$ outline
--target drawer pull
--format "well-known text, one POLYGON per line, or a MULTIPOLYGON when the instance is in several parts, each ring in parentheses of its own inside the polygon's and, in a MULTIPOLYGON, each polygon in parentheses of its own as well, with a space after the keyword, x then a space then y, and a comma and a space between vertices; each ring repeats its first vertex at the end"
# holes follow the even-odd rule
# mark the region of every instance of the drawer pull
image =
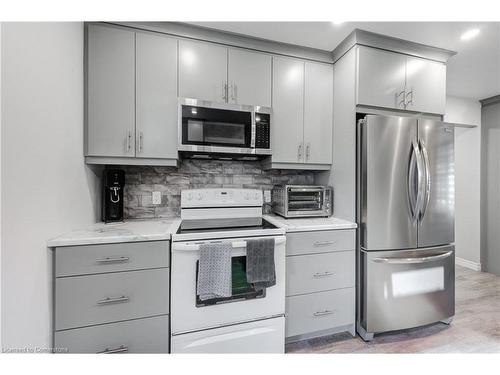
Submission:
POLYGON ((330 315, 334 313, 336 311, 332 310, 323 310, 325 311, 320 311, 313 313, 313 316, 316 317, 320 317, 330 315))
POLYGON ((129 348, 122 345, 120 347, 112 349, 107 348, 103 351, 97 352, 97 354, 112 354, 128 352, 129 350, 129 348))
POLYGON ((318 242, 314 242, 313 246, 318 247, 327 246, 332 245, 336 243, 336 241, 316 241, 318 242))
POLYGON ((104 305, 118 303, 124 303, 129 301, 130 300, 129 297, 123 296, 115 298, 108 298, 101 300, 96 303, 99 305, 104 305))
POLYGON ((313 274, 314 279, 315 278, 318 278, 329 277, 334 275, 334 273, 326 271, 324 272, 320 272, 313 274))
POLYGON ((97 263, 101 264, 118 263, 122 263, 127 262, 129 261, 129 257, 125 257, 124 256, 120 257, 108 257, 101 259, 96 259, 97 263))

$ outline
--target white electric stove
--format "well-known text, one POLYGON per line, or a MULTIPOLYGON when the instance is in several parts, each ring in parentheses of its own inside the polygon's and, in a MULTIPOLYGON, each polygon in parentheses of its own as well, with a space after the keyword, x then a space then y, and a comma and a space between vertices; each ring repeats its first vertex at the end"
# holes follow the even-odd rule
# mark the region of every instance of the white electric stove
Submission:
POLYGON ((262 191, 254 189, 196 189, 181 191, 181 224, 179 230, 172 238, 171 311, 171 353, 283 353, 285 338, 284 316, 285 308, 285 231, 266 221, 262 216, 262 191), (199 248, 202 243, 227 242, 232 243, 232 276, 233 292, 231 297, 201 301, 196 290, 199 255, 199 248), (276 285, 261 290, 255 289, 253 285, 246 282, 245 266, 246 262, 246 241, 257 238, 271 238, 275 239, 274 255, 275 259, 276 285))

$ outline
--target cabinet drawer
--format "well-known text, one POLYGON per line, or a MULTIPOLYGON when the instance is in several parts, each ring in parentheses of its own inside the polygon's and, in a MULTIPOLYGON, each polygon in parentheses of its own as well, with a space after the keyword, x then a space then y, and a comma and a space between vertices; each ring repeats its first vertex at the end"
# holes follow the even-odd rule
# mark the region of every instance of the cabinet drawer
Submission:
POLYGON ((286 296, 316 292, 340 288, 353 287, 355 280, 355 251, 343 251, 341 252, 325 253, 317 254, 294 256, 286 258, 286 296))
POLYGON ((330 329, 341 326, 353 324, 355 320, 354 288, 348 288, 336 290, 309 294, 305 295, 286 297, 286 311, 287 315, 286 326, 286 336, 289 337, 330 329))
POLYGON ((169 241, 151 241, 149 242, 119 243, 113 244, 61 247, 56 249, 55 272, 57 277, 111 272, 153 268, 169 267, 169 241))
POLYGON ((169 268, 148 270, 59 278, 55 282, 55 329, 59 330, 144 317, 169 313, 169 268))
POLYGON ((286 256, 295 255, 330 252, 336 251, 355 250, 355 230, 333 230, 331 231, 323 231, 305 232, 291 233, 287 234, 286 256))
POLYGON ((111 353, 115 352, 120 353, 168 353, 169 347, 169 322, 168 315, 141 319, 95 326, 61 331, 55 333, 55 347, 63 352, 74 353, 111 353))

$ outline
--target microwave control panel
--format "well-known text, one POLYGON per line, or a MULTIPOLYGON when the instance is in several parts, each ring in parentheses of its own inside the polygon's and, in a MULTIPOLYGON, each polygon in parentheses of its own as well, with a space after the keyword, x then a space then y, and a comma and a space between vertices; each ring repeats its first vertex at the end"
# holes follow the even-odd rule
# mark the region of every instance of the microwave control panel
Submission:
POLYGON ((270 149, 270 115, 263 113, 256 113, 255 116, 256 131, 255 134, 255 147, 259 148, 270 149))

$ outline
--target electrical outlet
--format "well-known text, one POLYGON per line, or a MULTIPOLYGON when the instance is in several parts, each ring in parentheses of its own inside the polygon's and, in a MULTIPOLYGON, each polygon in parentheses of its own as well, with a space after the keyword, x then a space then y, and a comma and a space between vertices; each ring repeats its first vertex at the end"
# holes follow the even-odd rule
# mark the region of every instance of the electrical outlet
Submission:
POLYGON ((266 203, 270 203, 271 201, 271 191, 269 190, 264 190, 264 202, 266 203))
POLYGON ((161 199, 162 199, 160 191, 153 191, 152 194, 152 204, 157 205, 161 204, 161 199))

